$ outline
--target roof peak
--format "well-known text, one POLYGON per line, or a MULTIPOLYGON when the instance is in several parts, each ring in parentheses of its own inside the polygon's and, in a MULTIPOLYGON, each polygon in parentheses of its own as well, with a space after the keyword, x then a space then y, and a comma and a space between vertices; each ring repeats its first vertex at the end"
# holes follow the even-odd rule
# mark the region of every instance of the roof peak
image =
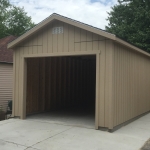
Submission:
POLYGON ((66 17, 56 13, 51 14, 49 17, 48 17, 39 23, 34 27, 19 37, 14 41, 9 44, 8 47, 8 48, 12 48, 14 47, 21 42, 36 32, 37 32, 46 25, 53 21, 54 20, 58 20, 69 24, 80 28, 94 33, 105 37, 110 39, 115 40, 116 35, 107 32, 99 28, 94 27, 90 25, 86 24, 76 20, 66 17))

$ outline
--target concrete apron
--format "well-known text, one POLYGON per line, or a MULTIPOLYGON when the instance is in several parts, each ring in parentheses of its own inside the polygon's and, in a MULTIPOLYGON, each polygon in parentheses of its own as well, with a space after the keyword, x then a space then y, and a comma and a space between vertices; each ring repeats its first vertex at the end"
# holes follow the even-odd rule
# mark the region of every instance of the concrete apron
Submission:
POLYGON ((54 122, 46 122, 38 120, 27 119, 25 120, 15 119, 11 119, 3 121, 0 121, 0 150, 85 150, 83 149, 90 150, 139 150, 150 137, 150 114, 147 115, 127 125, 112 133, 107 132, 103 131, 73 126, 69 125, 57 124, 54 122))
POLYGON ((33 115, 29 115, 27 118, 28 120, 43 121, 41 122, 53 123, 63 125, 73 126, 80 127, 88 128, 93 129, 95 128, 95 115, 93 111, 89 112, 91 111, 85 111, 81 110, 77 111, 71 110, 73 111, 69 110, 65 111, 66 110, 60 110, 58 111, 53 111, 45 113, 41 113, 33 115))

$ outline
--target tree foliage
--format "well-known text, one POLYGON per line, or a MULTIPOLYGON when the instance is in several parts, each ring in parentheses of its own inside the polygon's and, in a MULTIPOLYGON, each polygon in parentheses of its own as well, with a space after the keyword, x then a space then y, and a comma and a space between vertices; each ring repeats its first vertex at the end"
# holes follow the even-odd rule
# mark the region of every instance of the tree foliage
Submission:
POLYGON ((150 52, 150 0, 118 0, 118 4, 112 7, 112 11, 107 14, 109 15, 107 19, 109 22, 108 26, 106 26, 106 31, 107 31, 114 34, 123 39, 146 51, 149 52, 150 52))
POLYGON ((32 21, 31 18, 32 17, 27 16, 27 14, 24 10, 24 8, 17 7, 11 4, 10 4, 9 0, 0 0, 0 38, 2 38, 6 36, 11 35, 19 36, 24 33, 35 25, 32 21))

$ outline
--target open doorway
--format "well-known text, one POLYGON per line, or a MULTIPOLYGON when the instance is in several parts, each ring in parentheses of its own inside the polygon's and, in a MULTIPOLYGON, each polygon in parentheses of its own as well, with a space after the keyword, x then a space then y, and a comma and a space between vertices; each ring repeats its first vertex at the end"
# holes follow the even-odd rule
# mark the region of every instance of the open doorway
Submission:
POLYGON ((27 85, 26 108, 26 114, 28 117, 28 119, 42 119, 46 121, 50 121, 58 123, 73 125, 89 127, 94 128, 95 126, 95 103, 96 71, 96 55, 88 55, 86 56, 79 56, 53 57, 31 58, 27 58, 27 85))

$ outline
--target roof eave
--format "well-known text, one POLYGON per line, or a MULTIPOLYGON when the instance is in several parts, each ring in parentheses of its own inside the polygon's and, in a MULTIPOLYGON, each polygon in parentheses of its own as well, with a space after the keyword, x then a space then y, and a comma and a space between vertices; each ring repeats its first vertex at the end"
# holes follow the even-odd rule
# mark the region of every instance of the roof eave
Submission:
POLYGON ((33 34, 43 27, 53 20, 54 19, 56 18, 52 15, 53 16, 51 16, 47 19, 44 20, 36 26, 32 28, 32 29, 28 31, 24 34, 20 36, 20 37, 8 44, 7 48, 9 49, 14 47, 24 40, 26 39, 33 34))
POLYGON ((124 41, 119 38, 116 37, 116 41, 115 39, 116 42, 121 44, 125 46, 130 48, 135 51, 143 54, 149 57, 150 57, 150 54, 149 53, 144 51, 145 50, 142 50, 139 48, 135 46, 128 43, 129 42, 124 41))

